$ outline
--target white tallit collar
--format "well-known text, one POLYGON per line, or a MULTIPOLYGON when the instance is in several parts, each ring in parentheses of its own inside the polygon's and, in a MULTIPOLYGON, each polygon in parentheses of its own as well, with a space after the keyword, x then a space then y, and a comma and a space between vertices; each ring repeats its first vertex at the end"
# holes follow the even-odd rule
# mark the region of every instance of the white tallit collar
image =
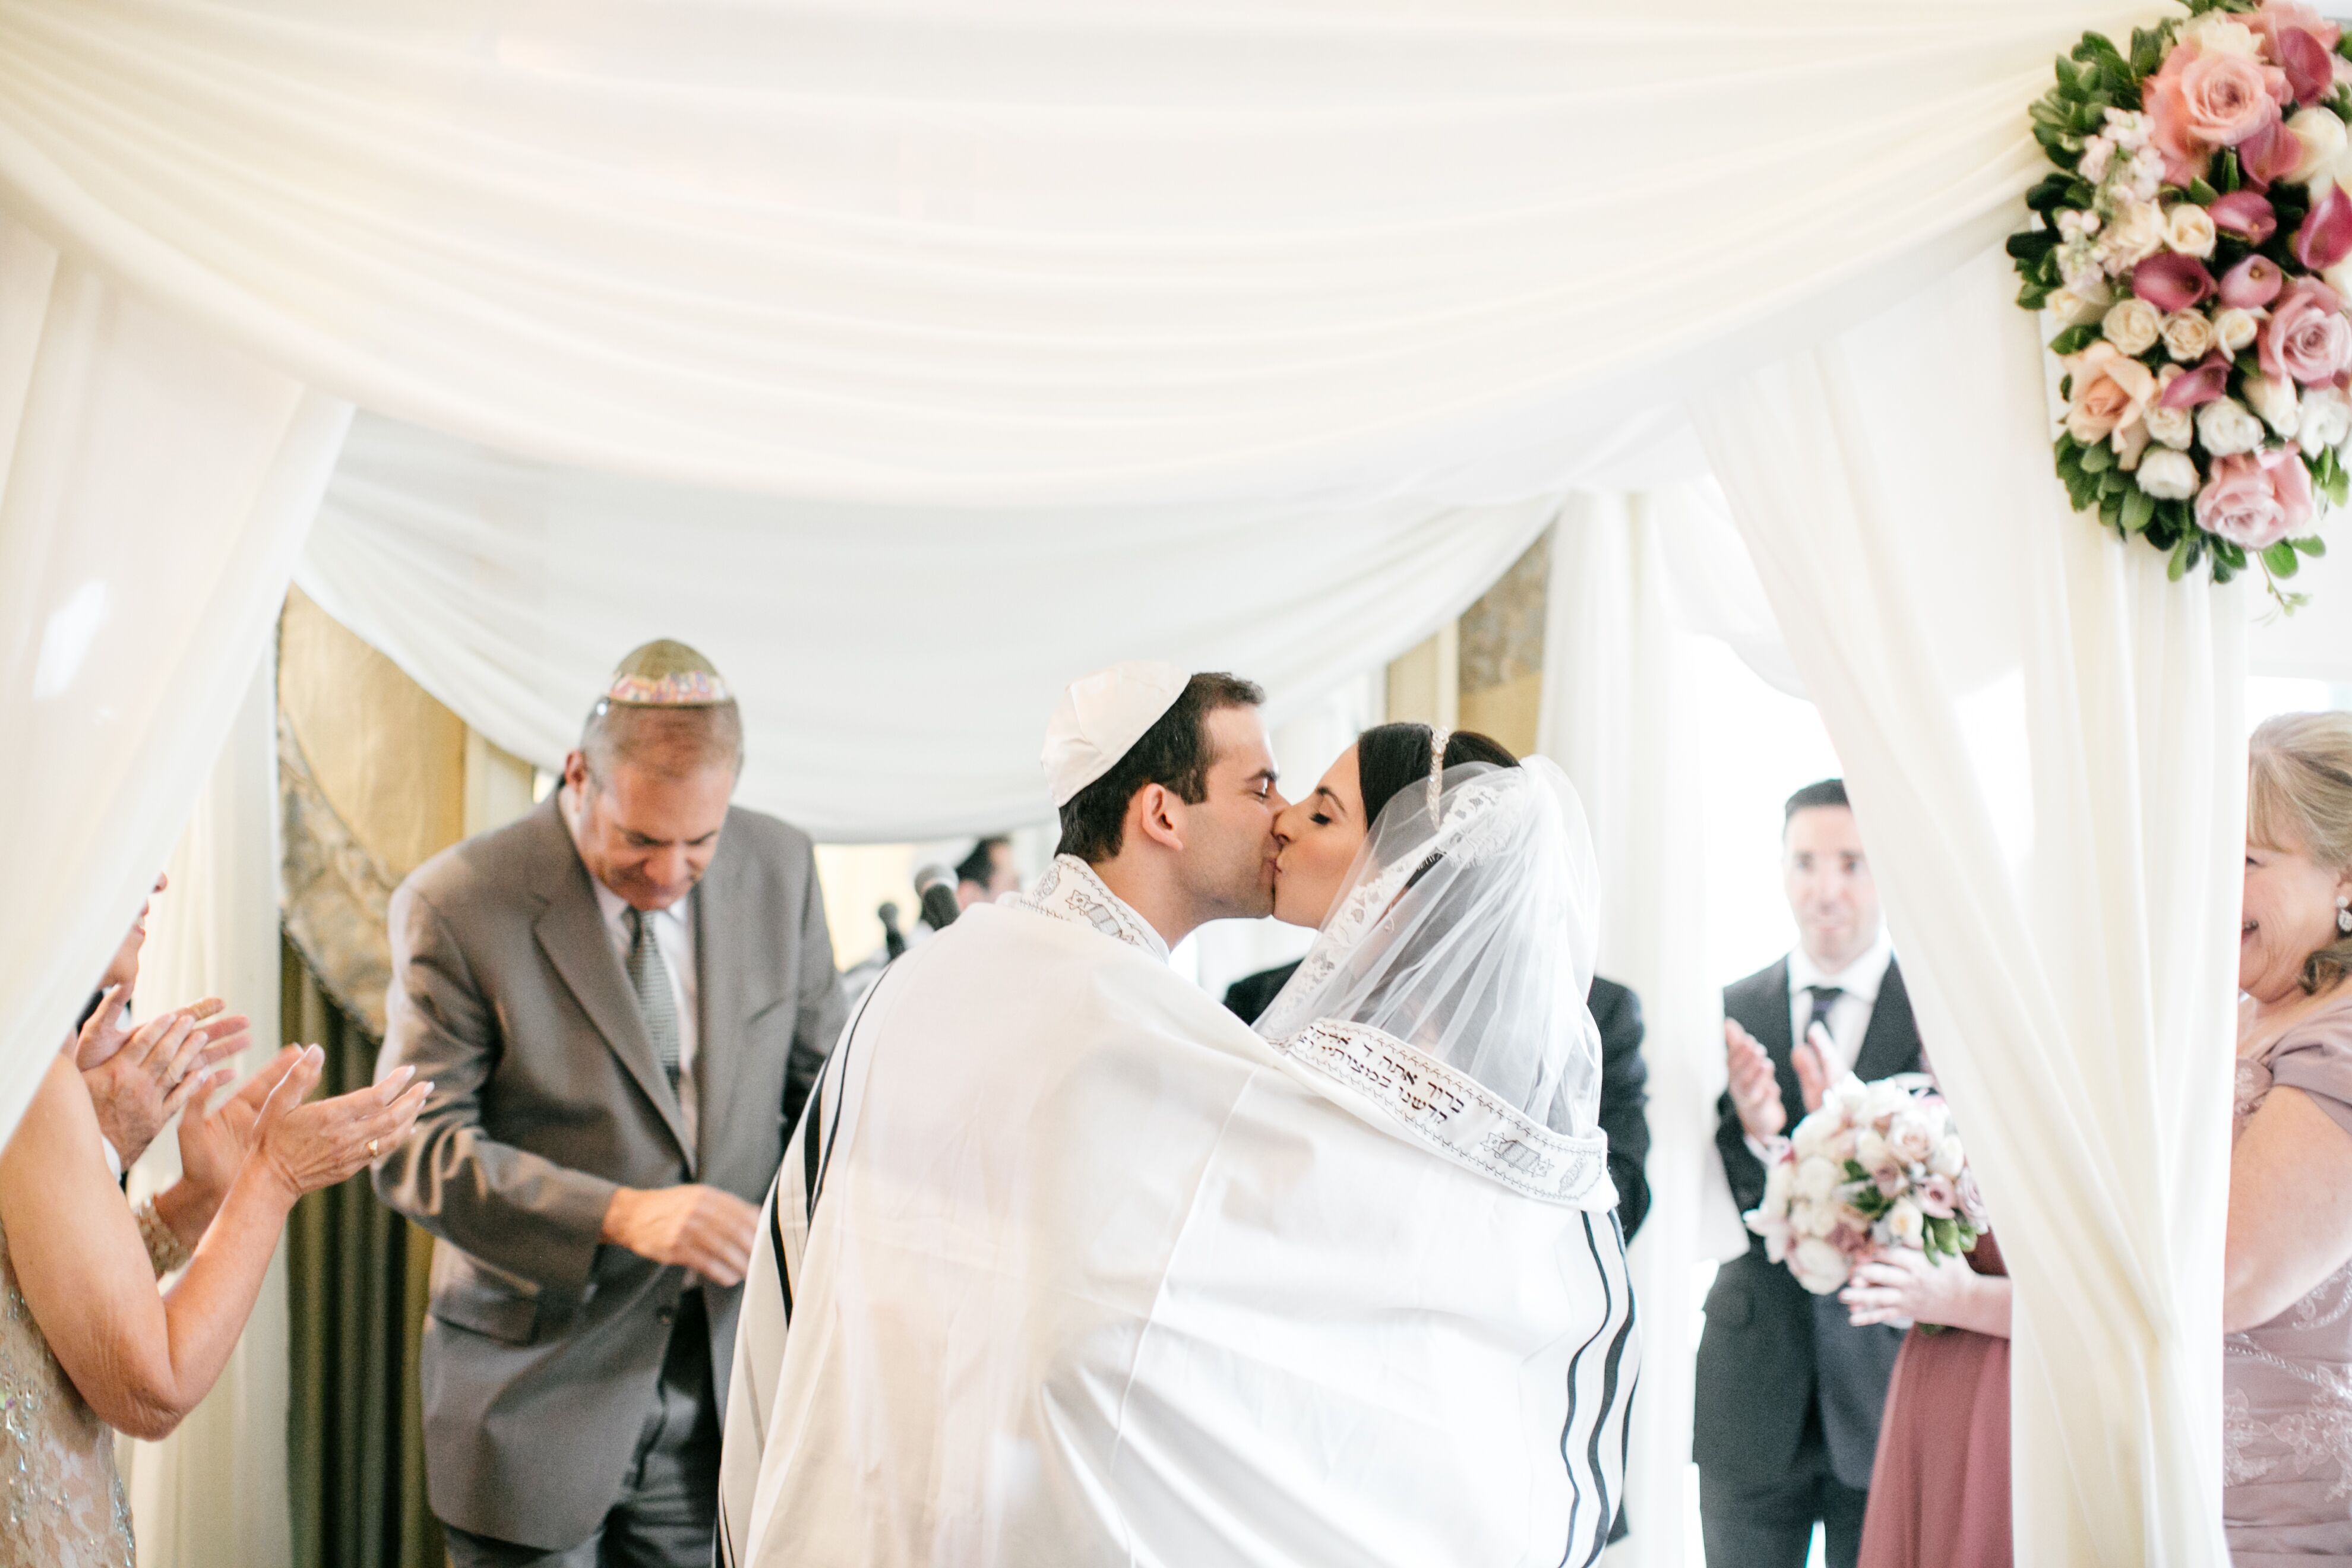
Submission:
POLYGON ((1087 927, 1145 952, 1165 963, 1171 950, 1153 927, 1110 889, 1084 860, 1073 855, 1056 855, 1034 888, 1009 901, 1051 917, 1087 927))

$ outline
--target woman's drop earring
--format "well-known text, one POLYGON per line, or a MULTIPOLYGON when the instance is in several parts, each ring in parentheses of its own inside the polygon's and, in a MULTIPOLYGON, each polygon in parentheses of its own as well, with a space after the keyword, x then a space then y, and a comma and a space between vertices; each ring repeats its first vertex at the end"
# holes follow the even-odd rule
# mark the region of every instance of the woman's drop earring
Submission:
POLYGON ((2339 896, 2336 901, 2337 912, 2336 921, 2340 932, 2352 936, 2352 896, 2339 896))

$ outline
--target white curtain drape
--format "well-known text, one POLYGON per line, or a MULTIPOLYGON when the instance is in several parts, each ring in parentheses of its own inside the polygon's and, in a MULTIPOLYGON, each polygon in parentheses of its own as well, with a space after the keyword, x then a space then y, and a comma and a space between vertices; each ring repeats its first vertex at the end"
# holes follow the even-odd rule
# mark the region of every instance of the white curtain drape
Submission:
MULTIPOLYGON (((171 883, 152 913, 136 1003, 147 1014, 215 994, 253 1019, 254 1043, 235 1065, 247 1075, 267 1063, 278 1048, 280 993, 274 661, 265 656, 247 689, 229 733, 167 867, 171 883)), ((291 1553, 285 1449, 289 1387, 288 1303, 281 1247, 231 1359, 212 1391, 170 1437, 157 1445, 120 1438, 118 1456, 136 1528, 140 1563, 149 1568, 284 1568, 291 1553)), ((131 1173, 131 1197, 136 1202, 177 1179, 177 1142, 169 1129, 131 1173)))
POLYGON ((1598 972, 1635 990, 1645 1014, 1651 1206, 1629 1259, 1643 1320, 1643 1354, 1625 1489, 1631 1534, 1610 1559, 1647 1568, 1682 1568, 1693 1406, 1692 1265, 1702 1250, 1703 1202, 1713 1152, 1714 1104, 1725 1079, 1717 976, 1708 974, 1700 784, 1704 738, 1689 731, 1691 637, 1676 607, 1667 558, 1690 533, 1720 514, 1707 487, 1693 484, 1637 495, 1585 495, 1571 499, 1553 534, 1538 748, 1568 772, 1583 798, 1601 864, 1603 924, 1598 972))
POLYGON ((1998 253, 1816 349, 1694 402, 1694 416, 1805 682, 1838 746, 1934 1064, 1945 1081, 2017 1287, 2013 1358, 2015 1545, 2020 1564, 2214 1564, 2227 1560, 2221 1531, 2220 1269, 2228 1184, 2228 1110, 2242 812, 2242 605, 2200 579, 2169 584, 2157 552, 2116 543, 2070 512, 2047 470, 2042 354, 1998 253), (2016 787, 2029 792, 2031 835, 2001 837, 1990 801, 2016 787), (2004 733, 2025 778, 2004 775, 1987 737, 2004 733), (1918 352, 1929 343, 1936 374, 1923 379, 1918 352))
POLYGON ((20 763, 0 771, 0 818, 16 826, 11 896, 0 905, 0 1129, 10 1128, 169 852, 269 638, 275 613, 347 422, 349 409, 129 295, 0 215, 0 725, 20 763))
MULTIPOLYGON (((1398 654, 1470 604, 1549 523, 1552 500, 1437 510, 1408 500, 1342 510, 1232 504, 990 512, 811 505, 594 473, 510 457, 365 414, 356 419, 297 575, 306 592, 498 745, 542 767, 556 769, 619 653, 652 636, 687 637, 716 661, 744 703, 749 756, 739 796, 832 841, 923 837, 992 830, 1049 815, 1036 742, 1060 687, 1083 668, 1140 655, 1243 673, 1268 687, 1276 723, 1307 713, 1344 680, 1398 654)), ((1601 479, 1674 465, 1666 422, 1638 418, 1587 462, 1601 479)))
POLYGON ((1891 300, 2005 230, 2042 161, 2021 113, 2083 26, 2127 29, 2147 7, 2113 0, 1781 0, 1768 20, 1739 2, 1285 0, 1241 8, 1150 0, 1104 6, 840 7, 783 0, 611 0, 585 8, 436 0, 7 0, 0 5, 0 197, 165 305, 330 392, 505 450, 576 465, 824 500, 967 506, 1178 502, 1227 497, 1339 505, 1412 492, 1451 505, 1550 490, 1595 416, 1720 377, 1727 333, 1791 346, 1869 298, 1891 300))

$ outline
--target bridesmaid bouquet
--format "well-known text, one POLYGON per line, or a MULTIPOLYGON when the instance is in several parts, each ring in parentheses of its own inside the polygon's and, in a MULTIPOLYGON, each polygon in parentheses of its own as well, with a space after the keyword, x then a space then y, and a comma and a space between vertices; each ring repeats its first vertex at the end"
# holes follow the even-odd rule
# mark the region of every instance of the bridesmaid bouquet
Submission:
POLYGON ((1749 1229, 1765 1239, 1769 1260, 1786 1265, 1805 1290, 1830 1295, 1844 1286, 1855 1264, 1892 1248, 1922 1250, 1930 1261, 1968 1252, 1989 1224, 1951 1115, 1927 1075, 1914 1072, 1866 1084, 1850 1074, 1829 1090, 1821 1106, 1770 1147, 1763 1202, 1744 1216, 1749 1229))

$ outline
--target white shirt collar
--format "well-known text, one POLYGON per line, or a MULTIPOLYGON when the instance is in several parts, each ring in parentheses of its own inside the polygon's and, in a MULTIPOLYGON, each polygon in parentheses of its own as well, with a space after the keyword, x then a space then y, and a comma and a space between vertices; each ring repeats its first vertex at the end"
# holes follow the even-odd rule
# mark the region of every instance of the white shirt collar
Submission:
POLYGON ((1113 892, 1084 860, 1070 855, 1056 855, 1035 887, 1024 895, 1009 895, 1005 900, 1052 917, 1088 927, 1167 962, 1171 951, 1153 927, 1113 892))
MULTIPOLYGON (((626 912, 632 906, 591 873, 590 879, 603 918, 608 925, 626 933, 626 912)), ((664 921, 672 922, 680 932, 688 932, 687 915, 692 895, 690 891, 666 909, 646 911, 648 918, 657 922, 664 921)))
POLYGON ((1833 973, 1824 973, 1801 946, 1788 954, 1789 985, 1791 993, 1816 987, 1832 987, 1874 1005, 1893 956, 1890 934, 1883 923, 1874 944, 1843 969, 1833 973))

